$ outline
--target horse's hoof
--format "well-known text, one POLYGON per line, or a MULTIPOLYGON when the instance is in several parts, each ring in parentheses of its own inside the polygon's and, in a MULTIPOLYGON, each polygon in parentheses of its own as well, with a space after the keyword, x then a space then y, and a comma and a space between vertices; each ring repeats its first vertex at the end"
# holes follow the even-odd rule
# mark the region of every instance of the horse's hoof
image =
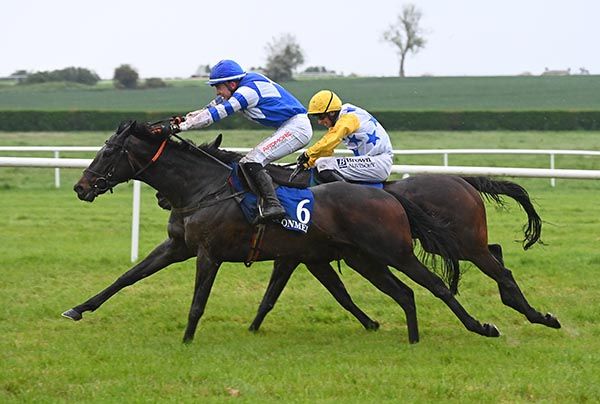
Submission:
POLYGON ((484 330, 484 335, 488 337, 498 337, 501 335, 500 332, 497 327, 493 324, 487 324, 487 323, 483 325, 485 332, 484 330))
POLYGON ((557 318, 551 313, 547 313, 545 316, 545 325, 552 328, 559 329, 561 328, 561 325, 557 318))
POLYGON ((255 326, 254 324, 251 324, 248 329, 248 331, 255 333, 258 332, 259 328, 259 326, 255 326))
POLYGON ((371 331, 376 331, 380 328, 380 324, 376 321, 371 321, 366 324, 365 325, 365 329, 371 331))
POLYGON ((73 309, 69 309, 61 314, 63 317, 68 318, 74 321, 78 321, 82 319, 82 314, 73 309))

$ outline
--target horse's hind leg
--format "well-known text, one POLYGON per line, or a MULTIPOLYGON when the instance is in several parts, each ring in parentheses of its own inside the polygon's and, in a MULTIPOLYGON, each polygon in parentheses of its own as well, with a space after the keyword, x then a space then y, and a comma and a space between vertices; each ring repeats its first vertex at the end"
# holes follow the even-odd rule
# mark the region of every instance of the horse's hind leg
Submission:
POLYGON ((501 245, 497 244, 489 244, 488 246, 488 250, 497 261, 503 266, 504 266, 504 262, 502 249, 501 245))
POLYGON ((497 282, 502 302, 506 305, 523 314, 532 323, 538 323, 553 328, 561 328, 560 323, 556 317, 549 313, 543 314, 530 306, 519 287, 512 274, 512 272, 503 265, 501 260, 497 259, 495 254, 492 252, 489 254, 485 254, 469 259, 487 275, 497 282))
POLYGON ((183 261, 193 256, 185 246, 185 244, 177 242, 173 239, 168 239, 157 247, 144 259, 139 263, 119 277, 115 282, 105 289, 85 302, 77 306, 62 313, 63 316, 71 319, 77 321, 82 319, 82 314, 87 311, 95 311, 107 300, 122 289, 163 269, 173 263, 183 261))
MULTIPOLYGON (((355 305, 340 279, 335 272, 335 271, 328 263, 318 264, 306 264, 308 269, 334 297, 338 303, 357 318, 364 327, 369 330, 375 330, 379 328, 379 324, 371 319, 359 308, 355 305)), ((286 284, 298 263, 296 262, 291 263, 281 260, 276 260, 269 284, 260 305, 256 316, 249 329, 252 331, 257 331, 261 325, 265 317, 272 309, 286 284)))
POLYGON ((332 295, 341 306, 348 311, 368 330, 377 330, 379 327, 379 323, 373 320, 367 315, 353 302, 344 285, 332 266, 328 263, 318 264, 306 264, 308 269, 332 295))
POLYGON ((392 266, 402 271, 414 281, 427 289, 446 304, 453 312, 468 330, 487 337, 498 337, 500 333, 494 324, 482 324, 468 313, 465 308, 461 305, 452 293, 444 283, 437 275, 430 271, 412 254, 411 254, 392 266))
POLYGON ((259 306, 257 313, 249 328, 250 331, 258 331, 267 314, 272 310, 276 302, 298 264, 300 263, 296 260, 290 261, 279 259, 274 262, 273 270, 267 288, 259 306))
POLYGON ((389 296, 399 304, 405 313, 408 331, 409 343, 415 343, 419 341, 418 325, 416 311, 416 306, 414 298, 414 292, 391 273, 387 266, 369 257, 359 254, 354 253, 352 254, 346 254, 344 259, 347 264, 368 280, 377 288, 389 296))

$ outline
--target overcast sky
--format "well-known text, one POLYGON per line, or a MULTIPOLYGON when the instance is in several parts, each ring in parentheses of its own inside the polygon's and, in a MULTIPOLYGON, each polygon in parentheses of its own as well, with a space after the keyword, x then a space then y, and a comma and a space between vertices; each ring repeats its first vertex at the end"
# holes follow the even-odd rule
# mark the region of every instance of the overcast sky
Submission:
POLYGON ((402 1, 380 0, 363 1, 349 0, 254 0, 203 1, 199 0, 141 1, 113 0, 9 0, 1 3, 2 21, 0 25, 0 76, 6 76, 21 68, 30 71, 52 70, 72 66, 89 68, 104 78, 111 78, 116 67, 126 63, 137 69, 141 77, 189 77, 202 64, 214 64, 222 58, 236 59, 244 68, 264 65, 266 57, 265 45, 283 33, 293 34, 304 51, 306 66, 321 65, 339 72, 373 76, 397 76, 399 64, 395 48, 381 40, 382 32, 395 21, 404 4, 413 3, 423 12, 421 26, 426 32, 427 46, 415 55, 409 55, 405 68, 407 76, 430 74, 438 76, 539 74, 545 69, 570 69, 575 74, 583 66, 593 74, 600 74, 600 0, 424 0, 402 1))

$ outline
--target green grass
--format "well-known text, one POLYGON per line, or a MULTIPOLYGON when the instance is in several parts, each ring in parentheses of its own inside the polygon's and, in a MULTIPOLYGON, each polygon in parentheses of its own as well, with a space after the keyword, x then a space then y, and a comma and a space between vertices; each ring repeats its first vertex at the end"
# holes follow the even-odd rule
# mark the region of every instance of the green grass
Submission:
MULTIPOLYGON (((349 78, 301 80, 283 84, 306 106, 313 93, 327 87, 337 92, 345 102, 354 103, 370 110, 577 110, 597 110, 600 106, 600 99, 597 95, 600 90, 600 76, 571 76, 567 77, 465 77, 373 78, 349 78)), ((214 95, 212 89, 201 80, 174 81, 168 88, 126 91, 113 89, 108 82, 103 82, 93 87, 48 83, 41 85, 0 86, 0 110, 66 110, 169 111, 180 110, 184 112, 195 109, 207 102, 214 95)))
MULTIPOLYGON (((242 264, 223 264, 192 345, 181 344, 193 287, 194 261, 178 264, 118 293, 95 313, 86 313, 84 320, 76 324, 60 317, 60 313, 98 292, 129 268, 131 185, 122 185, 90 204, 79 201, 69 187, 80 176, 80 170, 63 170, 63 188, 53 189, 53 169, 0 168, 0 280, 0 402, 222 402, 237 394, 245 402, 485 402, 596 402, 600 397, 600 325, 599 237, 600 209, 596 199, 600 189, 598 181, 560 180, 554 189, 543 179, 517 179, 529 191, 544 222, 543 241, 547 244, 524 253, 517 241, 525 215, 511 202, 505 210, 488 206, 490 241, 503 244, 507 264, 534 308, 555 313, 564 325, 559 331, 528 323, 524 317, 501 304, 495 284, 473 267, 466 269, 459 298, 467 310, 482 321, 495 323, 504 335, 492 340, 469 333, 440 301, 402 275, 397 275, 415 289, 422 342, 408 346, 403 310, 344 265, 341 276, 357 304, 382 325, 378 332, 365 332, 301 266, 295 274, 258 335, 246 332, 269 278, 270 263, 257 263, 247 270, 242 264)), ((600 133, 526 133, 393 133, 397 148, 462 147, 557 147, 563 145, 585 149, 597 147, 600 133)), ((140 251, 144 255, 165 238, 167 213, 156 207, 152 189, 143 186, 140 251)), ((100 133, 0 134, 0 144, 98 144, 108 136, 100 133)), ((256 142, 256 137, 232 131, 224 134, 229 146, 256 142)), ((517 166, 523 161, 514 156, 506 164, 517 166)), ((577 167, 588 164, 577 160, 569 163, 577 167)), ((479 164, 490 159, 472 157, 479 164)), ((209 136, 199 131, 198 138, 209 136)))

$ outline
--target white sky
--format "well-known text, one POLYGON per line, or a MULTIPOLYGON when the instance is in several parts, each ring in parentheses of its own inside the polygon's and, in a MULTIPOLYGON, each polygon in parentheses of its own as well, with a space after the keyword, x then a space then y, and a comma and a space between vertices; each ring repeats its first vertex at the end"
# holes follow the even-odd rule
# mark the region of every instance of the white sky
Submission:
POLYGON ((438 76, 475 75, 510 75, 528 72, 539 74, 547 67, 551 69, 570 69, 575 74, 583 66, 593 74, 600 74, 600 2, 596 0, 375 0, 367 1, 345 0, 230 0, 226 1, 178 0, 163 1, 93 0, 7 0, 0 7, 3 21, 0 25, 0 76, 7 76, 19 69, 31 71, 53 70, 71 66, 90 68, 104 78, 111 78, 116 67, 127 62, 139 71, 140 77, 188 77, 202 64, 214 64, 223 57, 236 60, 245 68, 264 65, 266 57, 265 45, 281 34, 292 33, 305 52, 305 66, 322 65, 339 72, 373 76, 395 76, 399 66, 395 48, 381 40, 382 33, 396 18, 404 4, 412 2, 423 12, 421 25, 426 31, 427 46, 415 55, 409 55, 405 68, 407 76, 430 74, 438 76))

